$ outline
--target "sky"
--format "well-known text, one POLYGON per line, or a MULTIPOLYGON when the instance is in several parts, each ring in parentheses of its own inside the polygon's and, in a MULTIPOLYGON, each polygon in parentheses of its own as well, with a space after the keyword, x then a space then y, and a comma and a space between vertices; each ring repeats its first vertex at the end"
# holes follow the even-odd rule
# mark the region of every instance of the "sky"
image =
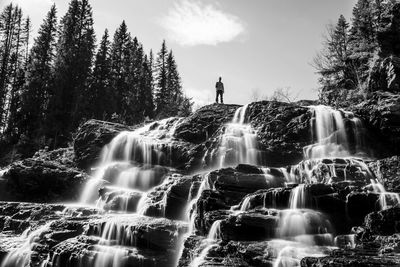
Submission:
MULTIPOLYGON (((192 98, 198 107, 215 101, 215 83, 220 75, 225 85, 224 103, 245 104, 255 100, 271 96, 276 89, 290 87, 291 94, 298 99, 317 99, 318 76, 311 64, 314 57, 320 49, 326 27, 330 23, 335 23, 341 13, 350 21, 352 9, 357 0, 144 0, 92 0, 94 23, 98 41, 106 28, 113 34, 120 23, 125 20, 131 33, 141 41, 146 51, 158 51, 164 39, 176 58, 185 93, 192 98)), ((21 6, 25 14, 31 17, 35 34, 52 3, 56 3, 59 18, 65 13, 68 7, 69 0, 0 0, 0 8, 11 2, 21 6)))

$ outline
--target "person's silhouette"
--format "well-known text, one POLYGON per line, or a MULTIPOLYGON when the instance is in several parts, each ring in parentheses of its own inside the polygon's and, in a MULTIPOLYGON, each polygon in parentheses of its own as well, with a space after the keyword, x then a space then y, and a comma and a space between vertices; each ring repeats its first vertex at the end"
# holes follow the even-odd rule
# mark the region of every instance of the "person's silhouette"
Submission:
POLYGON ((218 99, 220 96, 220 102, 223 104, 224 85, 221 80, 223 79, 220 77, 219 76, 219 81, 217 82, 215 88, 216 86, 216 103, 218 103, 218 99))

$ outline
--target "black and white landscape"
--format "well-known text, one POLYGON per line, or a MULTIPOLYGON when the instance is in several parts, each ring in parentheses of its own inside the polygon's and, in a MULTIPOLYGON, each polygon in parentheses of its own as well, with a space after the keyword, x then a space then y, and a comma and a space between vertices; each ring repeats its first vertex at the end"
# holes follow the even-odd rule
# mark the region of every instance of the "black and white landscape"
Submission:
MULTIPOLYGON (((91 3, 86 0, 71 0, 64 15, 59 16, 56 5, 52 5, 33 39, 31 22, 17 3, 6 3, 0 16, 0 267, 28 267, 229 266, 313 267, 318 266, 400 266, 400 0, 357 0, 350 19, 340 16, 327 29, 320 52, 311 60, 319 79, 318 99, 306 100, 288 88, 275 89, 268 97, 250 96, 256 99, 245 105, 212 103, 205 105, 187 95, 184 86, 185 78, 178 70, 179 62, 165 40, 160 43, 161 48, 153 54, 130 32, 125 21, 120 24, 113 35, 107 31, 96 41, 91 3)), ((196 41, 215 45, 208 39, 183 39, 181 45, 193 45, 196 41)), ((219 9, 209 4, 206 19, 219 9)), ((224 99, 229 101, 230 88, 226 82, 224 99)), ((185 5, 199 5, 199 13, 202 5, 194 0, 185 5)), ((214 79, 210 91, 214 91, 214 79)))

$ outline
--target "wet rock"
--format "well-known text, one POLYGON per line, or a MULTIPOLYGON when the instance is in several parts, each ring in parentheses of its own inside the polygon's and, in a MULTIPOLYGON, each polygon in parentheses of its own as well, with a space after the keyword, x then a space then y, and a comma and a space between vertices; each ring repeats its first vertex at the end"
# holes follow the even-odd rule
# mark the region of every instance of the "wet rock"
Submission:
POLYGON ((400 262, 398 255, 386 255, 384 256, 372 253, 370 251, 354 250, 336 250, 331 253, 331 256, 318 258, 306 257, 301 260, 301 266, 304 267, 329 266, 342 267, 375 266, 399 266, 400 262))
POLYGON ((360 225, 363 223, 365 216, 372 212, 376 211, 380 209, 379 204, 379 195, 373 193, 360 191, 355 191, 350 193, 347 197, 347 214, 352 221, 354 226, 356 225, 360 225))
POLYGON ((312 115, 308 108, 295 104, 270 101, 254 102, 249 105, 248 114, 246 115, 247 119, 257 131, 258 139, 264 152, 263 157, 264 162, 268 162, 268 166, 278 165, 279 166, 295 164, 303 158, 303 147, 312 143, 310 122, 312 115))
POLYGON ((114 190, 105 188, 101 188, 99 191, 103 202, 103 209, 107 211, 115 211, 132 212, 136 212, 138 204, 144 193, 136 191, 132 191, 114 190))
POLYGON ((76 238, 68 239, 54 247, 50 255, 51 261, 53 267, 60 267, 64 266, 79 267, 83 265, 88 266, 95 266, 96 264, 109 265, 118 260, 118 266, 124 267, 133 266, 172 266, 173 262, 173 257, 170 255, 161 255, 150 250, 144 249, 139 249, 131 247, 105 247, 97 244, 101 244, 101 240, 95 237, 79 236, 76 238))
POLYGON ((117 135, 122 131, 128 131, 133 129, 131 127, 115 123, 108 122, 96 120, 89 120, 78 128, 76 136, 74 140, 74 145, 75 159, 78 166, 83 169, 87 169, 95 165, 95 164, 99 159, 101 153, 102 148, 107 144, 117 135))
POLYGON ((135 246, 157 250, 165 251, 171 249, 175 249, 177 246, 181 236, 187 231, 187 225, 183 222, 173 221, 163 218, 155 218, 133 214, 126 215, 111 215, 105 216, 100 219, 96 219, 89 221, 89 222, 86 234, 90 236, 92 235, 100 237, 106 233, 108 238, 117 242, 121 245, 130 246, 135 246), (127 238, 121 238, 122 234, 126 234, 127 238))
POLYGON ((396 233, 400 233, 400 206, 395 207, 380 211, 371 213, 366 216, 364 224, 365 229, 369 234, 376 235, 392 235, 396 233))
POLYGON ((191 143, 198 144, 206 141, 210 137, 224 124, 230 121, 233 117, 236 110, 241 106, 235 105, 214 104, 212 105, 208 105, 203 107, 198 110, 192 115, 187 118, 176 128, 175 135, 176 137, 191 143))
POLYGON ((382 158, 400 154, 400 95, 387 92, 382 92, 378 91, 371 94, 368 99, 358 104, 351 107, 355 114, 363 120, 368 131, 368 137, 366 141, 368 143, 372 150, 370 154, 382 158))
POLYGON ((295 165, 289 166, 286 169, 287 173, 295 176, 295 180, 290 182, 301 183, 328 183, 351 182, 357 185, 365 185, 370 184, 370 179, 375 178, 369 172, 368 168, 363 161, 355 158, 335 158, 331 159, 314 159, 304 160, 295 165))
POLYGON ((5 182, 7 194, 0 196, 1 200, 40 202, 52 202, 73 201, 79 199, 80 190, 88 178, 87 174, 77 169, 62 165, 56 161, 50 161, 39 158, 31 158, 16 162, 9 166, 2 178, 5 182))
POLYGON ((400 156, 394 156, 392 157, 383 159, 371 162, 368 166, 374 173, 377 178, 385 187, 387 191, 392 192, 400 192, 400 156))
POLYGON ((272 208, 285 209, 289 207, 289 202, 292 189, 290 188, 275 188, 271 189, 265 190, 260 190, 246 196, 239 205, 238 207, 246 210, 250 210, 254 209, 258 207, 272 208))
POLYGON ((164 179, 164 182, 147 193, 146 207, 143 215, 158 217, 164 217, 175 220, 186 220, 185 208, 188 203, 190 194, 193 197, 197 192, 189 192, 193 188, 192 184, 196 183, 200 178, 197 176, 185 176, 178 174, 173 174, 164 179))
POLYGON ((182 254, 180 257, 178 266, 181 267, 186 266, 190 266, 190 264, 194 258, 197 250, 197 253, 201 253, 201 249, 198 247, 200 246, 203 239, 203 237, 195 235, 191 235, 186 238, 183 245, 183 249, 182 254))
POLYGON ((0 231, 5 232, 13 232, 11 233, 19 234, 29 228, 32 230, 36 229, 40 226, 48 222, 59 220, 64 216, 78 216, 83 219, 98 213, 98 211, 90 208, 69 208, 65 205, 53 204, 22 203, 13 202, 0 202, 0 231))
POLYGON ((236 170, 237 171, 242 173, 253 174, 262 174, 264 173, 259 167, 247 164, 240 164, 235 168, 236 170))
POLYGON ((347 253, 342 256, 331 256, 319 258, 305 257, 307 258, 302 259, 301 264, 302 267, 318 267, 322 266, 339 267, 359 267, 390 266, 399 266, 400 262, 398 256, 378 256, 362 255, 358 251, 351 253, 347 253))
POLYGON ((285 182, 284 177, 275 177, 262 174, 247 173, 245 172, 239 171, 240 169, 227 168, 211 172, 208 177, 208 178, 212 184, 214 189, 224 194, 225 197, 229 200, 227 204, 231 206, 233 205, 237 205, 246 194, 252 193, 258 190, 262 189, 266 189, 279 187, 283 187, 285 182))
POLYGON ((248 241, 259 241, 269 239, 276 237, 276 229, 278 225, 279 217, 277 211, 271 211, 267 210, 263 211, 259 210, 260 211, 252 211, 243 213, 236 216, 234 215, 226 219, 221 222, 221 236, 223 240, 248 241))
MULTIPOLYGON (((298 243, 282 240, 275 240, 273 241, 222 241, 216 242, 210 247, 208 247, 208 253, 203 257, 201 266, 259 266, 266 267, 280 266, 286 264, 290 264, 290 266, 299 266, 304 253, 313 254, 329 254, 330 248, 322 247, 319 249, 314 247, 306 248, 298 243), (293 259, 288 258, 279 263, 276 262, 276 261, 281 250, 288 246, 292 252, 293 259)), ((191 236, 186 239, 184 251, 179 262, 179 266, 187 266, 203 252, 207 243, 197 236, 191 236)))

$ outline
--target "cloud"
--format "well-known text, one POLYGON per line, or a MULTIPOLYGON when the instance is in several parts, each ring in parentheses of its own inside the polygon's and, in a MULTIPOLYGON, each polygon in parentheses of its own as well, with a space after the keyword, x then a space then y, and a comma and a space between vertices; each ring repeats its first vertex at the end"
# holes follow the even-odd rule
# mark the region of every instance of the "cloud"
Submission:
POLYGON ((206 45, 215 45, 226 42, 231 42, 242 34, 245 30, 243 22, 236 16, 225 12, 221 10, 215 5, 202 3, 196 0, 181 0, 175 3, 173 7, 169 9, 168 14, 160 20, 160 25, 166 29, 169 38, 181 45, 185 46, 206 45))

